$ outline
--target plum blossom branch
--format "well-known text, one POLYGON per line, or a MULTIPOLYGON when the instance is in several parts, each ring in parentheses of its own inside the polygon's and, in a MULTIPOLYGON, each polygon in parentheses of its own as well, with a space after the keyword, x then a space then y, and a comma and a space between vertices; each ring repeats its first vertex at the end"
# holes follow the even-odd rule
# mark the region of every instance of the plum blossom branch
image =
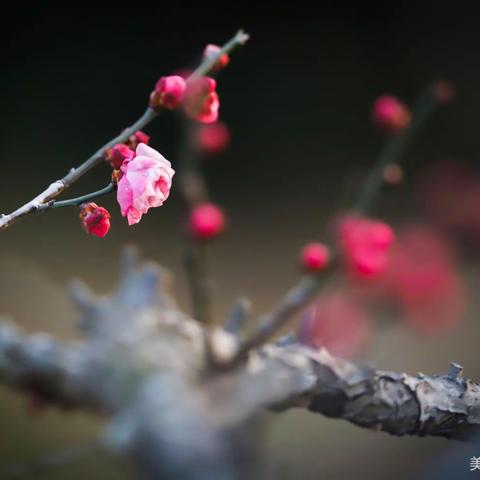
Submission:
MULTIPOLYGON (((365 214, 371 207, 373 202, 383 183, 383 170, 386 165, 398 163, 407 146, 411 143, 414 135, 432 113, 437 105, 444 100, 438 93, 438 81, 428 87, 426 91, 420 96, 413 109, 413 120, 408 126, 390 137, 362 187, 355 208, 365 214)), ((261 345, 274 335, 313 300, 324 283, 324 276, 316 274, 301 279, 284 297, 272 313, 259 320, 259 327, 241 345, 237 354, 232 361, 232 365, 244 358, 248 351, 261 345)))
MULTIPOLYGON (((156 118, 158 113, 155 109, 148 107, 139 119, 132 125, 100 148, 77 168, 73 168, 61 179, 54 182, 38 195, 28 202, 14 211, 8 214, 2 214, 0 217, 0 230, 4 230, 10 226, 21 217, 37 212, 49 201, 55 198, 94 167, 103 161, 105 150, 112 147, 117 144, 126 142, 131 135, 143 128, 156 118)), ((223 54, 233 51, 237 46, 242 45, 248 40, 249 36, 244 31, 240 30, 222 47, 218 53, 205 58, 197 68, 187 80, 190 81, 203 75, 209 72, 218 61, 223 54)))

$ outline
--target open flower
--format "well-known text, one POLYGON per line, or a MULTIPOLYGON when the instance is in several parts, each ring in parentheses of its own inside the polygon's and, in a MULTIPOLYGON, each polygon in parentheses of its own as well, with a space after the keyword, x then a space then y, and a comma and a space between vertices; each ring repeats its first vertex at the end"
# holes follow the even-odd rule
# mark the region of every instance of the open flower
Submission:
POLYGON ((140 142, 136 149, 136 155, 132 160, 124 162, 121 168, 123 175, 118 183, 117 200, 120 206, 122 215, 127 217, 130 226, 139 222, 143 214, 146 214, 150 208, 161 206, 168 198, 174 172, 169 161, 164 158, 161 154, 152 148, 140 142))

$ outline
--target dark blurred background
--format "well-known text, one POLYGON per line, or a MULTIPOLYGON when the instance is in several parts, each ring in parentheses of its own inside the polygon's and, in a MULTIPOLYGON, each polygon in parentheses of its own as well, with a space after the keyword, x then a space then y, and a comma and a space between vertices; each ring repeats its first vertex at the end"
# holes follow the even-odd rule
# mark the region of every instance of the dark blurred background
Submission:
MULTIPOLYGON (((130 5, 113 9, 88 9, 67 15, 43 5, 3 14, 1 34, 0 211, 9 212, 82 161, 136 118, 144 108, 157 77, 196 64, 206 43, 223 43, 241 26, 251 33, 251 41, 232 55, 231 66, 218 76, 222 119, 231 127, 232 147, 220 158, 207 161, 205 167, 213 197, 228 212, 230 229, 210 251, 212 272, 216 278, 216 314, 220 320, 238 295, 250 296, 258 313, 267 311, 298 276, 295 256, 305 241, 324 236, 332 213, 341 206, 379 152, 384 138, 371 126, 370 109, 376 95, 392 92, 408 103, 434 78, 447 78, 457 86, 456 103, 440 111, 423 129, 408 152, 408 179, 435 160, 452 158, 476 164, 480 147, 477 116, 480 109, 480 81, 478 16, 462 9, 448 9, 432 2, 344 8, 329 3, 313 8, 259 5, 252 9, 234 3, 221 8, 130 5)), ((112 230, 104 240, 84 235, 76 211, 64 209, 25 219, 0 235, 0 310, 29 330, 45 330, 67 337, 73 335, 74 316, 65 285, 72 276, 80 276, 102 293, 114 286, 119 252, 126 242, 139 245, 144 255, 165 265, 177 275, 177 293, 183 305, 189 306, 182 269, 182 205, 175 190, 165 206, 150 212, 137 227, 128 227, 111 198, 101 203, 112 211, 112 230)), ((453 444, 441 439, 395 438, 301 412, 291 412, 273 420, 268 444, 273 462, 279 466, 278 478, 405 478, 444 455, 453 444)), ((2 389, 0 397, 0 464, 24 460, 93 437, 99 426, 85 415, 49 411, 41 416, 26 415, 25 399, 2 389)), ((480 378, 480 370, 475 353, 480 331, 474 314, 453 334, 443 338, 421 339, 399 326, 379 331, 366 355, 381 367, 407 371, 444 372, 452 360, 463 364, 469 377, 480 378)), ((46 478, 126 478, 126 474, 108 459, 96 457, 40 476, 46 478)), ((388 192, 375 213, 396 222, 417 216, 410 180, 394 191, 388 192)), ((151 144, 175 164, 179 125, 174 115, 164 114, 145 130, 152 136, 151 144)), ((82 179, 66 197, 103 187, 110 170, 105 165, 82 179)), ((471 260, 466 271, 476 281, 475 260, 471 260)))

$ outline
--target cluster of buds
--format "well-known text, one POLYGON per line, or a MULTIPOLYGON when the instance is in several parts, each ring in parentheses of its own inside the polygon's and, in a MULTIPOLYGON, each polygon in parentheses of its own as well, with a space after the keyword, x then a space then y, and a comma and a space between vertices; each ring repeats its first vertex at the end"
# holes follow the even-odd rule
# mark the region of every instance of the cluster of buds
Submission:
POLYGON ((149 106, 154 110, 159 111, 163 109, 173 110, 183 104, 185 112, 190 118, 202 123, 212 123, 217 121, 219 112, 220 103, 218 95, 216 91, 216 81, 210 77, 203 77, 187 80, 177 74, 160 78, 155 87, 155 90, 151 93, 149 106))
POLYGON ((339 231, 340 239, 340 245, 343 253, 343 257, 348 271, 357 277, 372 279, 377 278, 384 273, 388 265, 388 253, 394 241, 394 234, 391 228, 385 223, 359 217, 348 217, 341 222, 339 231))
POLYGON ((109 163, 114 170, 119 170, 125 161, 129 161, 133 159, 135 155, 135 150, 140 143, 148 145, 150 138, 147 134, 141 131, 137 131, 130 136, 126 142, 117 144, 110 148, 107 148, 104 153, 104 158, 107 163, 109 163))
MULTIPOLYGON (((216 91, 217 83, 212 77, 203 77, 186 79, 180 75, 168 75, 170 76, 161 77, 156 84, 154 90, 150 96, 150 108, 157 111, 164 109, 173 110, 183 104, 185 112, 189 117, 202 123, 213 123, 217 121, 218 117, 218 111, 220 107, 220 101, 216 91)), ((212 68, 214 70, 218 70, 227 66, 230 60, 227 54, 219 55, 222 49, 216 45, 211 44, 206 47, 204 53, 204 60, 208 60, 214 57, 218 56, 218 60, 212 68)))

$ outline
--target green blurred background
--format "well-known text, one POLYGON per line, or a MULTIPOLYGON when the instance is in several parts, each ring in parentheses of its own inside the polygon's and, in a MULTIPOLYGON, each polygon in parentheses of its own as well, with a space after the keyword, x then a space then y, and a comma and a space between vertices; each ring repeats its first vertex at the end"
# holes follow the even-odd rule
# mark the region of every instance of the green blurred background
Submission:
MULTIPOLYGON (((440 112, 423 130, 408 153, 409 177, 434 160, 455 158, 476 164, 480 147, 477 116, 480 109, 480 78, 478 20, 470 11, 445 9, 436 3, 407 3, 394 6, 341 8, 329 4, 315 9, 264 4, 251 9, 237 6, 189 8, 138 5, 121 7, 122 15, 98 8, 66 13, 40 6, 4 14, 1 47, 0 210, 8 212, 80 162, 142 113, 150 91, 159 76, 196 63, 205 43, 222 43, 240 26, 252 33, 251 43, 234 54, 230 67, 218 77, 222 119, 232 128, 233 146, 220 158, 207 161, 205 167, 213 197, 229 214, 229 230, 210 250, 211 270, 216 279, 216 317, 221 320, 239 294, 252 298, 256 314, 268 311, 297 277, 296 254, 305 241, 325 235, 329 219, 379 152, 383 139, 370 125, 370 106, 377 94, 394 93, 409 103, 432 78, 444 77, 454 81, 459 95, 454 105, 440 112)), ((25 219, 0 235, 0 313, 10 315, 29 331, 45 330, 66 338, 74 335, 75 314, 69 302, 66 284, 71 277, 81 277, 99 292, 107 292, 116 283, 118 254, 126 243, 138 244, 144 256, 159 262, 176 273, 178 299, 188 309, 186 286, 181 266, 183 222, 178 192, 174 190, 167 205, 148 214, 137 227, 128 227, 111 198, 102 203, 112 211, 112 228, 105 240, 85 236, 74 211, 65 209, 25 219)), ((418 468, 441 457, 453 445, 444 439, 396 438, 302 412, 293 411, 272 419, 268 445, 277 478, 329 479, 358 478, 410 478, 418 468)), ((469 378, 480 378, 476 352, 480 329, 473 301, 469 316, 458 331, 446 338, 420 339, 400 325, 378 331, 365 355, 383 369, 445 373, 451 360, 464 365, 469 378)), ((94 437, 100 425, 84 414, 50 411, 35 417, 27 414, 24 397, 0 389, 0 465, 21 461, 94 437)), ((130 478, 124 466, 102 456, 94 456, 37 478, 130 478)), ((388 194, 375 213, 395 221, 418 217, 412 199, 412 183, 408 182, 388 194)), ((151 144, 175 164, 178 121, 166 113, 146 130, 152 137, 151 144)), ((83 178, 68 194, 83 193, 104 185, 109 170, 105 165, 83 178)), ((477 260, 468 257, 465 268, 474 300, 478 281, 477 260)))

